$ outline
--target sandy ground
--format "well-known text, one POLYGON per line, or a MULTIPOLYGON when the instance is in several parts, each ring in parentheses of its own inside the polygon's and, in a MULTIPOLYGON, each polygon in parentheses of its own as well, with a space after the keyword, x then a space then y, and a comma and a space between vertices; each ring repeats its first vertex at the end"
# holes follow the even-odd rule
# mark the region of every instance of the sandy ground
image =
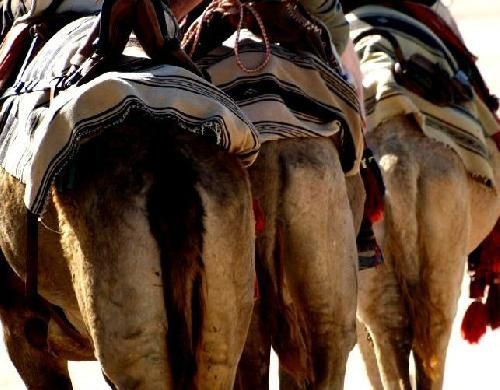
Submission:
MULTIPOLYGON (((500 356, 500 331, 488 333, 477 347, 469 345, 460 338, 459 329, 459 322, 468 304, 467 298, 463 296, 460 301, 458 314, 449 348, 444 389, 449 390, 466 390, 470 389, 485 390, 495 390, 500 389, 500 379, 498 375, 500 356)), ((500 96, 500 71, 498 67, 500 62, 500 0, 445 0, 445 4, 450 5, 452 10, 456 17, 463 35, 471 51, 479 57, 478 64, 493 92, 500 96)), ((108 389, 101 377, 98 365, 93 362, 83 363, 70 363, 70 369, 76 390, 101 390, 108 389)), ((370 388, 357 347, 351 354, 348 364, 345 386, 346 390, 364 390, 370 388)), ((2 342, 0 348, 0 390, 20 390, 25 388, 7 356, 2 342)), ((274 372, 271 378, 271 389, 278 389, 278 382, 276 376, 276 359, 273 359, 274 372)), ((464 291, 468 287, 464 281, 464 291)))

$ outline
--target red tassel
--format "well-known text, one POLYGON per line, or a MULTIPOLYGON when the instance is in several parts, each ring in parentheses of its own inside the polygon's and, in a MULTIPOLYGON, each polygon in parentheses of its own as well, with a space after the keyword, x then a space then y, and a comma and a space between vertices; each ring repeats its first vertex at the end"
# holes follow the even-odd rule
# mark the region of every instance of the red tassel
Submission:
POLYGON ((484 276, 483 277, 475 275, 473 275, 470 282, 469 289, 469 298, 474 299, 478 299, 483 298, 486 288, 486 280, 484 276))
POLYGON ((384 195, 385 189, 381 172, 370 150, 365 148, 364 155, 364 159, 366 166, 362 168, 360 172, 364 185, 366 193, 366 198, 364 210, 364 215, 368 217, 373 224, 382 220, 384 215, 384 195))
POLYGON ((480 301, 474 301, 468 308, 464 316, 461 326, 461 331, 462 337, 470 343, 475 344, 479 342, 479 341, 486 332, 488 323, 488 313, 484 304, 480 301))
POLYGON ((486 302, 486 306, 488 313, 489 320, 489 324, 493 330, 500 327, 500 285, 496 284, 491 284, 489 288, 488 295, 486 302))
POLYGON ((257 236, 263 233, 265 229, 266 225, 266 221, 264 212, 259 203, 258 200, 254 199, 253 202, 253 207, 255 219, 255 232, 257 236))

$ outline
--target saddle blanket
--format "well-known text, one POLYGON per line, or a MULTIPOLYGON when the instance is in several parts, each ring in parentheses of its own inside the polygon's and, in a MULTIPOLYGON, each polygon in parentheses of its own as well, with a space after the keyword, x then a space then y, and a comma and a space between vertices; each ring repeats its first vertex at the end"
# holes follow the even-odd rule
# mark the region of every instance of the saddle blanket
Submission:
MULTIPOLYGON (((379 35, 371 35, 361 39, 355 47, 360 57, 365 89, 365 104, 369 129, 374 129, 382 123, 396 116, 407 114, 413 115, 425 135, 445 144, 453 150, 461 157, 466 169, 472 177, 491 187, 495 186, 491 161, 486 143, 486 139, 498 131, 498 124, 495 117, 475 93, 471 101, 463 104, 444 107, 435 105, 406 89, 395 81, 392 70, 396 60, 393 48, 386 38, 379 35)), ((362 6, 347 16, 351 26, 351 39, 368 29, 375 27, 388 31, 397 39, 406 59, 416 53, 438 64, 452 76, 458 69, 456 62, 438 36, 421 23, 402 13, 382 6, 362 6)))
MULTIPOLYGON (((341 140, 341 160, 344 171, 348 174, 358 173, 363 147, 362 125, 359 102, 353 86, 337 71, 333 69, 317 57, 308 53, 295 53, 277 45, 272 45, 270 62, 260 71, 253 73, 244 72, 238 64, 235 53, 236 33, 221 45, 196 62, 208 71, 214 84, 230 96, 250 119, 257 129, 261 143, 289 138, 331 137, 339 133, 341 140)), ((265 47, 261 40, 247 30, 242 30, 239 43, 240 60, 247 68, 254 68, 261 64, 265 55, 265 47)))
MULTIPOLYGON (((87 16, 70 23, 51 38, 18 76, 14 83, 0 99, 0 165, 8 172, 26 184, 25 201, 27 207, 36 214, 42 213, 49 190, 57 175, 76 155, 81 144, 105 130, 119 125, 134 115, 145 115, 161 123, 177 123, 180 128, 205 137, 226 151, 237 154, 246 166, 256 158, 259 147, 258 135, 251 122, 228 96, 208 82, 182 68, 168 65, 154 65, 147 58, 124 56, 119 67, 101 75, 86 84, 72 86, 51 98, 51 91, 68 77, 69 62, 80 46, 87 39, 97 16, 87 16)), ((139 48, 133 48, 136 54, 139 48)))

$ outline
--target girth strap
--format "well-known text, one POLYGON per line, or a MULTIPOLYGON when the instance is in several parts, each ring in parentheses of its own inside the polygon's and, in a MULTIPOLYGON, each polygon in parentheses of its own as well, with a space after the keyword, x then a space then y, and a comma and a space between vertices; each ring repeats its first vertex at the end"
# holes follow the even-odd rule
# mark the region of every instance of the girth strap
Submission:
POLYGON ((27 209, 27 216, 26 220, 27 224, 27 242, 26 265, 25 295, 30 305, 35 306, 38 302, 38 228, 38 216, 27 209))
POLYGON ((88 340, 80 334, 68 320, 61 308, 50 303, 39 296, 38 291, 38 216, 27 209, 27 245, 26 268, 25 294, 28 306, 37 313, 47 311, 51 318, 73 341, 77 343, 83 348, 88 348, 88 340))

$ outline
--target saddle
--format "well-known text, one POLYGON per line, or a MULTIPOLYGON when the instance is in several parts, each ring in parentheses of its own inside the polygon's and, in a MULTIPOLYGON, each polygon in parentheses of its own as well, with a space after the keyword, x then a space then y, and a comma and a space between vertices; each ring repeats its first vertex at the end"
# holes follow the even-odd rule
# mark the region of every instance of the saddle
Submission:
POLYGON ((324 25, 308 13, 297 0, 258 0, 254 1, 236 0, 213 0, 208 5, 202 16, 190 26, 183 40, 183 45, 187 52, 191 54, 193 59, 199 59, 213 49, 219 46, 235 32, 244 27, 270 44, 278 44, 292 51, 310 52, 336 68, 338 67, 329 34, 324 25), (203 40, 198 39, 203 30, 203 40), (245 13, 246 8, 249 12, 245 13))
POLYGON ((460 71, 452 75, 439 64, 431 61, 418 53, 406 58, 396 38, 388 30, 377 28, 371 28, 358 35, 353 41, 355 44, 365 37, 373 35, 379 35, 386 39, 392 47, 396 57, 396 61, 392 69, 396 82, 400 85, 417 95, 428 101, 439 106, 446 106, 459 105, 473 100, 473 89, 464 73, 460 71))
POLYGON ((68 73, 72 75, 62 84, 62 89, 74 84, 80 85, 85 83, 111 67, 121 55, 133 31, 140 45, 154 63, 174 65, 182 67, 201 77, 205 77, 204 73, 199 69, 180 47, 180 41, 175 37, 169 37, 162 4, 162 0, 104 0, 101 12, 89 37, 71 60, 72 67, 68 73))
MULTIPOLYGON (((86 41, 71 60, 72 67, 58 85, 54 93, 74 85, 82 84, 112 68, 123 51, 133 31, 139 43, 153 62, 179 66, 203 77, 203 74, 180 47, 180 41, 175 37, 169 37, 166 24, 162 0, 104 0, 101 12, 93 30, 86 41)), ((24 18, 22 23, 14 24, 4 37, 0 50, 0 94, 11 85, 14 79, 34 57, 42 46, 58 31, 67 24, 84 15, 75 13, 56 14, 55 10, 62 0, 54 0, 51 7, 38 16, 31 18, 24 18)))
MULTIPOLYGON (((415 19, 426 26, 438 36, 457 62, 462 74, 457 76, 464 81, 464 75, 469 80, 470 84, 473 89, 488 107, 493 114, 498 110, 499 106, 498 98, 491 94, 475 63, 476 58, 467 48, 460 38, 436 12, 428 7, 436 1, 396 0, 351 0, 347 1, 341 0, 344 10, 348 12, 365 5, 379 5, 399 11, 415 19)), ((416 59, 417 65, 422 65, 420 59, 416 59)), ((427 64, 422 67, 428 68, 427 64)), ((419 71, 423 69, 417 69, 414 71, 419 71)))

